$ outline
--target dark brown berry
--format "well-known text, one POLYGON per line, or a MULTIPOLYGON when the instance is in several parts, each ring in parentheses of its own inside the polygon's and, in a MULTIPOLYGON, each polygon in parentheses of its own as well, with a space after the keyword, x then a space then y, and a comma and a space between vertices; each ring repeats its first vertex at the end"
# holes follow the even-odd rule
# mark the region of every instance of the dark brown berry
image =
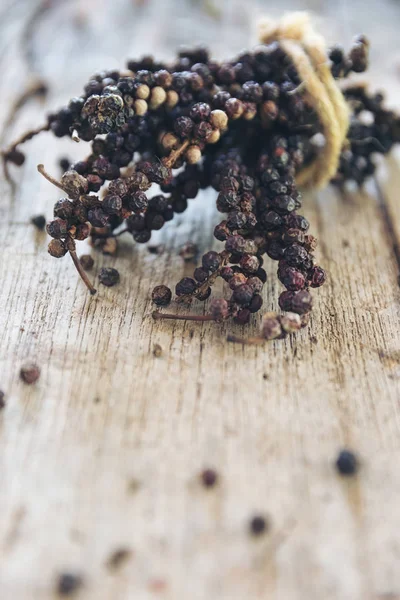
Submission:
POLYGON ((159 285, 154 288, 152 292, 152 300, 156 305, 161 306, 166 306, 170 303, 172 296, 172 292, 167 286, 163 285, 159 285))
POLYGON ((203 255, 202 260, 202 264, 203 268, 207 271, 213 272, 217 271, 219 267, 221 264, 221 258, 219 254, 214 251, 210 251, 203 255))
POLYGON ((117 284, 120 280, 120 276, 118 271, 114 268, 103 268, 100 270, 99 277, 99 282, 108 287, 111 287, 117 284))
POLYGON ((266 532, 268 525, 266 520, 263 516, 259 515, 255 515, 251 520, 249 526, 251 534, 258 536, 266 532))
POLYGON ((311 287, 315 288, 319 287, 324 284, 324 283, 326 279, 326 272, 320 267, 316 266, 311 269, 309 276, 309 279, 311 287))
POLYGON ((83 584, 83 580, 81 576, 77 574, 71 573, 66 572, 59 575, 56 588, 58 595, 63 596, 71 596, 76 593, 83 584))
POLYGON ((210 313, 212 317, 216 320, 223 320, 227 318, 230 314, 229 305, 225 299, 221 298, 215 298, 210 303, 210 313))
POLYGON ((213 469, 208 468, 210 469, 205 469, 200 475, 201 481, 204 486, 208 488, 214 487, 217 484, 218 480, 218 476, 217 472, 213 469))
POLYGON ((92 269, 94 264, 94 260, 93 259, 90 255, 86 254, 84 255, 82 255, 79 260, 84 270, 88 271, 92 269))
POLYGON ((44 215, 38 215, 31 218, 31 222, 37 229, 41 231, 44 230, 46 223, 46 219, 44 215))
POLYGON ((29 384, 33 384, 39 379, 40 375, 40 368, 36 364, 32 363, 27 364, 22 366, 20 370, 20 377, 25 383, 29 384))
POLYGON ((185 277, 179 281, 176 286, 176 296, 191 295, 195 291, 197 286, 196 281, 188 277, 185 277))
POLYGON ((250 303, 254 294, 252 287, 247 284, 243 284, 235 289, 232 296, 233 301, 240 305, 246 306, 250 303))
POLYGON ((62 240, 54 239, 52 240, 51 240, 48 246, 48 251, 50 255, 56 258, 60 258, 64 256, 67 252, 68 251, 66 247, 65 242, 62 240))
POLYGON ((68 230, 68 224, 66 220, 62 219, 55 219, 48 223, 46 227, 47 232, 52 238, 58 239, 66 237, 68 230))

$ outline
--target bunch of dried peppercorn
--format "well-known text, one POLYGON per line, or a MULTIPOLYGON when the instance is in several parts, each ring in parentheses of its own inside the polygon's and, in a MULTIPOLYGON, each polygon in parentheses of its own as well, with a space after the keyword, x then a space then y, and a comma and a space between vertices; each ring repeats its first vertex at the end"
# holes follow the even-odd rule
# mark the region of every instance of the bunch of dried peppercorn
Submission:
MULTIPOLYGON (((315 264, 313 253, 318 242, 308 231, 309 223, 299 212, 302 197, 296 185, 296 173, 312 162, 318 151, 316 136, 324 132, 317 114, 310 104, 295 66, 279 42, 272 42, 223 62, 213 61, 204 47, 182 51, 173 65, 158 63, 150 57, 128 62, 128 72, 109 71, 98 73, 90 79, 81 96, 73 98, 68 106, 49 116, 45 127, 58 137, 71 136, 91 143, 91 152, 87 159, 71 165, 59 181, 49 176, 40 164, 39 171, 66 193, 54 206, 54 219, 46 227, 53 240, 49 243, 49 253, 57 258, 69 253, 90 291, 96 293, 76 256, 76 241, 92 236, 94 240, 126 232, 138 243, 149 242, 153 230, 159 230, 204 189, 211 187, 217 191, 216 207, 225 217, 214 229, 215 238, 224 243, 224 250, 207 252, 191 278, 186 277, 177 283, 175 292, 179 300, 206 300, 211 295, 211 287, 219 276, 226 281, 231 291, 229 299, 212 299, 208 316, 192 317, 197 320, 224 320, 231 317, 244 325, 263 305, 262 289, 267 277, 263 266, 264 254, 278 262, 278 277, 287 290, 280 294, 279 305, 286 315, 267 313, 262 322, 260 339, 275 339, 293 332, 307 323, 312 304, 310 289, 321 286, 325 280, 325 271, 315 264), (152 193, 153 183, 159 186, 158 193, 152 193)), ((348 140, 342 151, 335 183, 355 180, 360 186, 374 171, 373 155, 377 152, 386 153, 400 138, 400 118, 384 108, 381 94, 371 95, 363 87, 350 87, 344 93, 351 111, 348 140), (369 114, 368 125, 363 119, 366 110, 369 114)), ((333 77, 340 78, 366 69, 369 42, 362 36, 356 39, 348 54, 337 46, 329 52, 333 77)), ((157 286, 152 293, 153 302, 160 307, 170 304, 172 293, 166 286, 157 286)), ((5 160, 21 164, 24 158, 16 143, 4 155, 5 160)), ((156 311, 155 318, 177 318, 156 311)), ((36 132, 29 132, 22 140, 29 139, 36 132)))

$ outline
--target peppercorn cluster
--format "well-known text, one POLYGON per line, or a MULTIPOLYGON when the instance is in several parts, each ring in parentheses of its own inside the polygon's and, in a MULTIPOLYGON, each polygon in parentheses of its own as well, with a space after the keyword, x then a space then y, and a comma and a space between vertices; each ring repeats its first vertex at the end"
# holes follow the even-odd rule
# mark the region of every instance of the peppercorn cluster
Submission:
MULTIPOLYGON (((57 258, 75 251, 75 240, 107 238, 122 230, 131 234, 137 243, 149 242, 153 230, 159 230, 178 213, 182 213, 201 190, 211 187, 217 192, 216 205, 223 218, 214 231, 214 237, 225 245, 221 252, 207 251, 191 277, 185 277, 176 284, 176 296, 181 300, 206 300, 216 279, 221 277, 230 287, 230 298, 210 301, 210 319, 222 320, 232 317, 243 325, 263 304, 262 289, 267 277, 263 264, 265 254, 278 262, 278 276, 285 288, 278 299, 281 309, 290 313, 288 317, 267 313, 262 324, 262 336, 267 339, 282 337, 306 324, 312 305, 310 290, 325 283, 325 271, 315 263, 313 254, 318 241, 310 234, 308 220, 298 212, 301 207, 301 195, 296 185, 296 173, 314 159, 318 151, 317 134, 324 133, 294 65, 279 43, 275 42, 241 54, 233 60, 218 62, 211 59, 206 49, 182 50, 173 65, 158 63, 151 57, 128 61, 126 72, 106 71, 94 75, 87 84, 82 95, 71 100, 68 106, 49 116, 47 126, 57 137, 72 136, 91 143, 91 152, 87 159, 70 165, 57 184, 66 194, 54 207, 54 219, 46 226, 51 239, 49 253, 57 258), (155 194, 153 183, 159 186, 155 194)), ((348 145, 343 149, 336 183, 354 179, 360 185, 374 170, 373 153, 388 151, 400 138, 400 120, 395 114, 383 108, 381 95, 369 96, 365 88, 353 87, 345 91, 352 113, 348 145), (370 114, 368 124, 364 123, 366 111, 370 114)), ((365 70, 368 60, 368 41, 362 36, 356 39, 348 54, 336 46, 330 52, 332 73, 336 78, 365 70)), ((172 292, 161 284, 153 290, 152 299, 157 306, 166 306, 171 300, 172 292)))

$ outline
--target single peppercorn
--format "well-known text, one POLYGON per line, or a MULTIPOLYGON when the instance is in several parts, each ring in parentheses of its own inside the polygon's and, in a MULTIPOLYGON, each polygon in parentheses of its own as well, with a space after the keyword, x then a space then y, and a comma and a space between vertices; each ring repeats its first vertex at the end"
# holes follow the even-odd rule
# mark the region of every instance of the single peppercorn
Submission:
POLYGON ((176 296, 191 295, 195 291, 197 286, 196 281, 188 277, 185 277, 179 281, 176 286, 176 296))
POLYGON ((218 269, 221 264, 221 258, 219 254, 214 251, 210 251, 203 255, 202 260, 202 265, 205 270, 208 271, 214 272, 218 270, 218 269))
POLYGON ((154 288, 151 296, 154 303, 159 306, 166 306, 170 303, 172 296, 172 292, 167 286, 163 285, 159 285, 154 288))
POLYGON ((252 287, 247 284, 243 284, 236 288, 233 293, 232 298, 237 304, 245 306, 248 305, 251 301, 254 293, 252 287))
POLYGON ((60 258, 64 256, 68 251, 66 247, 64 240, 54 239, 52 240, 51 240, 48 246, 48 251, 51 256, 56 258, 60 258))
POLYGON ((52 221, 46 225, 46 229, 48 234, 52 237, 56 239, 62 238, 66 236, 68 231, 68 223, 66 220, 57 218, 52 221))
POLYGON ((59 575, 57 582, 56 589, 58 595, 63 596, 70 596, 74 594, 81 588, 83 584, 83 580, 81 575, 76 574, 67 572, 59 575))
POLYGON ((217 472, 213 469, 208 468, 201 472, 200 477, 202 483, 204 487, 209 488, 213 487, 217 484, 218 480, 218 476, 217 472))
POLYGON ((44 215, 38 215, 31 218, 31 222, 39 231, 43 231, 45 227, 46 223, 46 219, 44 215))
POLYGON ((213 318, 218 321, 226 319, 230 313, 229 304, 225 299, 221 298, 214 298, 210 303, 210 313, 213 318))
POLYGON ((108 287, 111 287, 117 284, 120 280, 120 276, 118 271, 114 268, 105 268, 105 267, 100 270, 99 277, 99 282, 108 287))
POLYGON ((338 471, 341 475, 349 476, 353 475, 358 471, 359 465, 357 457, 352 451, 348 450, 342 450, 339 454, 336 460, 336 467, 338 471))
POLYGON ((255 515, 251 520, 249 525, 250 533, 255 536, 259 536, 265 533, 267 529, 268 525, 267 521, 264 517, 260 515, 255 515))
POLYGON ((94 264, 94 260, 93 259, 90 255, 86 254, 84 255, 82 255, 79 260, 84 270, 88 271, 92 269, 94 264))
POLYGON ((40 375, 40 369, 35 363, 29 363, 22 366, 20 370, 20 378, 26 383, 30 385, 34 383, 39 379, 40 375))
POLYGON ((4 392, 1 389, 0 392, 0 410, 4 409, 6 405, 5 396, 4 392))

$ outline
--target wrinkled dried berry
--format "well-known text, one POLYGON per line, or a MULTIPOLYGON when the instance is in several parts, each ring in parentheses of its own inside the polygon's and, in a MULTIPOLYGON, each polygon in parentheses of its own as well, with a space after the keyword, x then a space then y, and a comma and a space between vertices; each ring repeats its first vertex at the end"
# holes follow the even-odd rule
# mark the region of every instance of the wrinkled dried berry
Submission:
POLYGON ((22 366, 20 370, 20 377, 24 382, 28 384, 32 384, 36 382, 39 378, 41 373, 40 369, 35 363, 29 363, 22 366))
POLYGON ((111 287, 117 284, 120 280, 120 276, 118 271, 114 268, 103 268, 100 270, 99 277, 99 282, 108 287, 111 287))
POLYGON ((152 292, 152 300, 156 305, 161 306, 166 306, 170 303, 172 296, 172 292, 167 286, 163 285, 159 285, 154 288, 152 292))

